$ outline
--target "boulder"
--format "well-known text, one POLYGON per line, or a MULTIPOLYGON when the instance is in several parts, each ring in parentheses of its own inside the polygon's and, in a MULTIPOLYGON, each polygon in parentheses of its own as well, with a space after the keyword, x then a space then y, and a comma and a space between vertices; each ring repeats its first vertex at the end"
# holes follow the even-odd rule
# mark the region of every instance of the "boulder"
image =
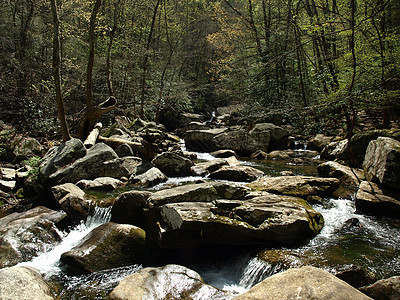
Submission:
POLYGON ((355 197, 356 210, 359 212, 371 215, 380 215, 389 216, 395 218, 400 218, 400 192, 387 188, 378 186, 377 184, 370 182, 362 181, 355 197))
POLYGON ((76 186, 84 190, 89 190, 108 191, 112 191, 116 189, 122 185, 122 181, 119 181, 121 180, 110 177, 100 177, 93 180, 81 180, 76 183, 76 186))
POLYGON ((365 179, 363 170, 349 167, 340 164, 332 161, 328 161, 319 165, 317 168, 318 173, 320 177, 324 177, 337 178, 339 179, 342 185, 347 186, 358 187, 361 181, 365 179))
POLYGON ((318 134, 309 140, 309 141, 307 145, 307 148, 311 150, 313 150, 322 151, 326 145, 327 146, 330 142, 331 143, 334 138, 335 137, 330 136, 326 136, 322 134, 318 134))
POLYGON ((132 148, 127 144, 123 144, 119 146, 118 146, 115 151, 119 157, 134 156, 134 154, 132 148))
POLYGON ((131 184, 139 185, 147 187, 151 187, 160 183, 164 182, 168 180, 168 177, 157 168, 153 167, 144 173, 139 175, 132 175, 129 180, 131 184))
POLYGON ((400 299, 400 276, 394 276, 389 278, 380 280, 370 285, 359 288, 360 291, 374 299, 379 300, 396 300, 400 299))
POLYGON ((64 184, 58 185, 51 188, 52 193, 54 197, 61 207, 67 214, 71 219, 76 220, 86 220, 89 213, 90 207, 90 202, 85 193, 79 187, 74 184, 70 183, 66 183, 64 184))
POLYGON ((284 151, 278 150, 277 150, 270 152, 267 156, 267 158, 270 160, 288 160, 290 158, 288 154, 284 151))
POLYGON ((40 274, 34 270, 26 267, 22 267, 14 266, 16 267, 6 268, 0 270, 0 299, 5 300, 50 300, 55 299, 50 286, 45 282, 40 274))
MULTIPOLYGON (((229 129, 225 128, 215 128, 217 129, 197 130, 190 130, 186 131, 185 136, 185 144, 187 149, 191 151, 205 152, 209 153, 220 149, 216 146, 216 142, 213 138, 218 135, 223 133, 229 129)), ((225 149, 229 149, 229 147, 225 149)))
POLYGON ((102 174, 101 176, 117 178, 125 177, 129 178, 131 175, 136 174, 137 169, 142 163, 142 159, 138 157, 132 156, 128 156, 121 158, 117 158, 104 162, 102 166, 102 174))
POLYGON ((143 220, 142 219, 143 209, 146 204, 148 199, 152 194, 151 192, 141 191, 129 191, 119 195, 116 199, 111 211, 111 221, 114 222, 126 224, 141 225, 143 220))
POLYGON ((92 230, 83 241, 71 250, 61 255, 61 262, 67 265, 80 273, 89 273, 97 271, 129 265, 142 262, 144 257, 144 249, 146 234, 141 228, 131 225, 109 222, 101 225, 92 230))
POLYGON ((16 179, 17 170, 16 170, 12 168, 0 167, 0 179, 7 181, 12 181, 16 179))
POLYGON ((321 155, 320 153, 322 159, 331 160, 343 160, 348 161, 348 154, 347 147, 348 141, 346 140, 343 140, 339 141, 335 141, 330 143, 326 146, 324 148, 321 152, 321 155))
POLYGON ((236 300, 245 300, 249 299, 253 300, 262 299, 278 300, 285 299, 318 299, 322 300, 335 299, 372 299, 351 286, 328 272, 311 266, 294 269, 290 269, 284 272, 276 274, 255 285, 247 292, 234 298, 236 300))
POLYGON ((267 159, 268 154, 265 152, 261 150, 257 150, 257 151, 251 154, 249 158, 256 159, 260 160, 267 159))
POLYGON ((13 153, 17 160, 21 161, 27 158, 35 156, 39 156, 41 157, 44 153, 44 148, 37 139, 30 137, 23 137, 19 139, 17 139, 14 143, 14 148, 13 153))
POLYGON ((192 247, 208 245, 233 245, 237 246, 262 245, 266 246, 283 245, 290 245, 301 242, 313 236, 323 228, 323 220, 322 215, 314 210, 302 199, 288 196, 280 196, 266 193, 261 196, 246 200, 217 200, 212 203, 208 202, 193 202, 171 203, 163 205, 159 210, 159 217, 158 222, 152 224, 158 224, 159 245, 163 248, 169 248, 192 247))
POLYGON ((12 192, 15 188, 16 184, 16 180, 12 181, 1 180, 0 178, 0 190, 7 193, 10 192, 12 192))
POLYGON ((59 231, 56 226, 63 227, 67 215, 65 213, 56 211, 40 206, 21 213, 13 213, 0 219, 0 268, 14 265, 20 262, 29 260, 55 243, 60 241, 59 231))
POLYGON ((47 181, 51 174, 52 174, 64 167, 71 164, 78 159, 84 157, 87 151, 83 143, 80 139, 73 138, 59 146, 51 148, 46 154, 43 159, 40 168, 40 177, 43 182, 47 181))
POLYGON ((158 207, 168 203, 193 202, 210 202, 218 198, 233 199, 243 199, 249 191, 249 189, 240 185, 236 185, 231 183, 215 182, 208 182, 204 183, 190 184, 162 190, 156 192, 151 195, 148 201, 148 205, 151 207, 158 207))
POLYGON ((113 159, 118 158, 114 150, 105 144, 103 143, 98 143, 89 149, 84 157, 79 158, 70 165, 69 165, 64 168, 60 169, 48 177, 51 185, 65 183, 70 182, 75 183, 82 179, 94 179, 98 177, 104 176, 104 163, 113 159))
POLYGON ((347 267, 347 269, 335 274, 336 277, 344 281, 354 287, 357 288, 374 283, 375 282, 376 282, 375 274, 372 273, 368 271, 361 267, 352 265, 354 266, 351 266, 347 267))
POLYGON ((235 166, 240 164, 240 162, 233 156, 231 156, 233 157, 216 159, 208 161, 195 164, 191 169, 193 174, 200 176, 204 176, 219 169, 223 166, 235 166))
POLYGON ((367 149, 363 165, 368 179, 396 189, 400 189, 400 142, 396 140, 386 137, 379 137, 378 139, 370 142, 367 149))
POLYGON ((335 178, 323 178, 307 176, 289 176, 267 177, 264 176, 247 185, 254 190, 265 191, 272 193, 300 197, 305 199, 310 196, 330 196, 339 187, 340 183, 339 179, 335 178))
POLYGON ((191 167, 193 166, 193 162, 191 160, 172 152, 165 152, 158 155, 152 160, 152 164, 156 166, 159 169, 166 175, 170 177, 179 177, 191 175, 191 167))
POLYGON ((226 158, 234 156, 235 157, 237 156, 235 152, 233 150, 225 149, 224 150, 220 150, 212 152, 211 155, 218 158, 226 158))
POLYGON ((240 182, 251 182, 264 175, 264 172, 255 168, 248 166, 244 166, 238 165, 240 166, 223 166, 209 175, 209 178, 213 179, 226 180, 240 182))
POLYGON ((108 300, 131 300, 154 299, 204 299, 205 295, 209 299, 224 299, 229 298, 228 293, 213 287, 204 283, 200 275, 194 271, 185 267, 177 265, 167 265, 163 267, 153 268, 146 268, 134 274, 129 276, 122 280, 109 296, 108 300))
POLYGON ((263 144, 267 141, 266 136, 267 138, 267 132, 269 132, 269 145, 268 150, 276 150, 287 149, 289 144, 288 141, 289 136, 289 132, 281 127, 270 123, 257 123, 254 127, 250 132, 251 136, 256 140, 263 144))

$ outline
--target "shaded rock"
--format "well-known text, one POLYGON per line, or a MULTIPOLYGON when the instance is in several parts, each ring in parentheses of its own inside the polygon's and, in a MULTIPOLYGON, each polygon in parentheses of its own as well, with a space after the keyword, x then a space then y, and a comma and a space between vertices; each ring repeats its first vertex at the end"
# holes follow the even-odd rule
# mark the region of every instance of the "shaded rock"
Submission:
POLYGON ((146 268, 138 272, 123 279, 115 289, 111 293, 108 299, 113 300, 131 300, 154 299, 203 299, 205 295, 209 299, 223 299, 227 297, 228 293, 213 287, 204 283, 200 275, 194 271, 182 266, 176 265, 165 265, 167 266, 156 268, 146 268))
POLYGON ((76 187, 77 186, 82 189, 87 190, 111 191, 113 191, 114 190, 123 184, 121 180, 110 177, 100 177, 93 180, 81 180, 76 183, 76 187))
POLYGON ((265 132, 269 132, 270 137, 269 150, 274 150, 287 149, 289 144, 288 141, 289 136, 289 132, 281 127, 270 123, 259 123, 254 126, 250 133, 253 137, 263 143, 263 137, 265 137, 265 132))
POLYGON ((103 143, 97 143, 87 151, 87 154, 66 167, 59 170, 49 176, 49 181, 54 184, 59 184, 69 182, 75 183, 82 179, 94 179, 101 176, 104 176, 104 163, 113 159, 118 158, 114 150, 105 144, 103 143))
POLYGON ((119 146, 118 146, 115 151, 119 157, 134 156, 134 154, 132 148, 127 144, 123 144, 119 146))
POLYGON ((317 169, 319 176, 324 177, 338 178, 342 185, 349 186, 358 187, 361 181, 365 179, 363 170, 359 169, 351 168, 332 161, 328 161, 318 166, 317 169))
POLYGON ((52 291, 49 285, 45 282, 40 274, 34 270, 26 267, 14 267, 10 268, 0 269, 0 299, 5 300, 50 300, 54 299, 52 291))
POLYGON ((21 161, 27 158, 35 156, 42 156, 44 151, 44 148, 37 139, 30 137, 22 137, 14 142, 14 148, 13 153, 17 160, 21 161))
POLYGON ((348 269, 340 272, 334 275, 338 278, 344 281, 352 286, 356 288, 374 283, 376 280, 375 275, 358 266, 352 266, 348 269))
POLYGON ((270 300, 292 299, 372 299, 333 275, 323 270, 309 266, 297 269, 290 269, 284 272, 276 274, 255 285, 247 292, 234 298, 235 300, 256 299, 272 299, 270 300))
POLYGON ((400 276, 394 276, 389 278, 380 280, 370 285, 359 288, 360 291, 376 300, 395 300, 400 299, 400 276))
POLYGON ((110 222, 101 225, 90 232, 83 241, 71 250, 62 254, 61 261, 77 271, 81 273, 89 273, 102 270, 129 265, 142 262, 144 257, 144 247, 146 235, 144 231, 138 227, 132 225, 120 224, 110 222))
POLYGON ((160 216, 159 241, 160 247, 165 248, 192 247, 210 244, 215 245, 288 245, 302 241, 313 236, 320 231, 323 225, 322 215, 315 211, 303 200, 295 197, 281 196, 266 194, 246 201, 234 200, 217 200, 213 203, 197 202, 170 203, 162 206, 159 211, 160 216))
POLYGON ((270 152, 267 157, 268 159, 273 160, 288 160, 290 158, 289 155, 284 151, 276 150, 271 152, 270 152))
POLYGON ((133 176, 129 179, 130 182, 136 185, 140 185, 148 187, 150 187, 166 181, 168 180, 168 177, 157 168, 153 167, 144 173, 139 175, 133 176))
MULTIPOLYGON (((185 144, 188 150, 201 152, 205 152, 209 153, 220 149, 216 145, 216 140, 215 142, 214 137, 228 130, 227 128, 215 128, 217 129, 197 130, 190 130, 186 131, 185 136, 185 144)), ((231 147, 227 148, 228 149, 231 147)))
POLYGON ((240 182, 251 182, 264 175, 264 172, 252 167, 246 166, 242 166, 223 166, 216 171, 212 172, 208 178, 215 179, 226 180, 240 182))
POLYGON ((125 177, 129 178, 132 174, 136 174, 137 169, 142 163, 142 159, 138 157, 132 156, 126 156, 121 158, 117 158, 104 162, 102 166, 102 174, 101 176, 117 178, 125 177))
POLYGON ((0 268, 11 266, 23 261, 28 261, 33 257, 55 243, 61 240, 56 226, 63 226, 66 217, 65 213, 56 211, 40 206, 22 213, 13 213, 0 219, 0 268))
POLYGON ((128 224, 138 225, 142 224, 143 218, 143 209, 146 204, 148 199, 152 194, 151 192, 141 191, 129 191, 119 195, 116 199, 111 211, 111 221, 119 223, 128 224))
POLYGON ((311 138, 307 145, 307 147, 308 149, 313 150, 322 151, 324 147, 331 143, 334 138, 335 137, 330 136, 326 136, 322 134, 318 134, 311 138))
POLYGON ((172 152, 165 152, 158 155, 152 160, 152 164, 158 168, 165 174, 170 177, 186 176, 191 175, 191 167, 193 166, 193 162, 191 160, 181 156, 172 152))
POLYGON ((44 183, 49 177, 49 176, 62 168, 85 156, 87 151, 81 140, 73 138, 68 141, 60 146, 51 148, 44 157, 40 167, 40 177, 44 183))
POLYGON ((89 213, 90 206, 90 202, 86 196, 85 192, 83 191, 77 186, 71 183, 67 183, 58 185, 51 188, 52 193, 54 197, 61 207, 67 214, 71 219, 76 220, 86 220, 89 213))
POLYGON ((232 150, 226 149, 224 150, 220 150, 212 152, 211 155, 218 158, 227 158, 233 156, 237 156, 235 152, 232 150))
POLYGON ((378 139, 370 142, 367 149, 363 165, 368 179, 378 182, 386 186, 398 189, 400 189, 400 142, 391 138, 383 137, 379 137, 378 139))
POLYGON ((371 215, 380 215, 389 216, 395 218, 400 218, 400 192, 392 190, 388 188, 381 187, 374 183, 363 181, 360 186, 355 198, 355 202, 357 211, 363 213, 371 215))
POLYGON ((315 195, 320 196, 329 196, 339 187, 340 181, 335 178, 324 178, 305 176, 289 176, 267 177, 264 176, 258 179, 254 182, 248 184, 249 187, 255 190, 265 191, 277 194, 290 195, 304 198, 315 195))
POLYGON ((250 158, 255 159, 264 160, 262 159, 267 159, 268 154, 265 152, 261 150, 259 150, 255 152, 250 155, 250 158))

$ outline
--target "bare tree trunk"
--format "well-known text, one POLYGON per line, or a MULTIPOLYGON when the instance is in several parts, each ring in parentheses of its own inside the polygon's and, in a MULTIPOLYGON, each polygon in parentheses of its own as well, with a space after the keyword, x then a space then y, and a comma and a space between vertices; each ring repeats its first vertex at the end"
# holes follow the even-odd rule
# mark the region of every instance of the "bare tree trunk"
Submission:
POLYGON ((56 101, 58 116, 60 122, 62 137, 64 142, 68 141, 71 137, 70 136, 68 125, 66 121, 66 117, 65 113, 63 100, 62 95, 61 79, 60 66, 61 65, 60 50, 59 21, 57 5, 55 0, 51 0, 51 7, 53 15, 54 30, 53 47, 53 70, 55 86, 56 94, 56 101))

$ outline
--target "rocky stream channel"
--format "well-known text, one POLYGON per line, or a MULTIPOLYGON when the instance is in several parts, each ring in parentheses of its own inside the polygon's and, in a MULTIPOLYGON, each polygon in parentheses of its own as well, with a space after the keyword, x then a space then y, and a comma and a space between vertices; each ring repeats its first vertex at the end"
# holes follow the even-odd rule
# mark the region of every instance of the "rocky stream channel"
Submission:
MULTIPOLYGON (((376 281, 389 278, 397 279, 387 294, 397 297, 400 292, 400 203, 398 195, 399 142, 383 133, 371 133, 362 151, 364 171, 339 164, 347 153, 339 148, 345 143, 325 137, 324 145, 319 141, 293 141, 287 131, 272 124, 261 124, 250 131, 235 127, 196 128, 196 123, 186 130, 185 141, 165 132, 156 125, 140 121, 141 127, 127 129, 123 126, 108 138, 100 137, 95 145, 87 147, 76 138, 49 150, 42 161, 35 192, 49 196, 47 202, 23 212, 15 212, 0 218, 0 277, 0 299, 264 299, 280 299, 287 283, 280 279, 271 287, 262 286, 267 278, 274 280, 278 274, 288 274, 288 282, 296 282, 292 278, 325 278, 336 299, 350 297, 369 299, 365 294, 380 300, 367 288, 376 281), (150 154, 149 140, 158 145, 158 153, 150 154), (41 283, 25 291, 24 284, 35 280, 41 283), (132 135, 141 131, 146 143, 132 135), (378 161, 367 161, 378 156, 378 161), (38 296, 33 296, 40 285, 38 296), (385 162, 383 169, 377 165, 385 162)), ((310 286, 299 298, 322 297, 310 286)), ((24 188, 31 187, 26 176, 24 188)))

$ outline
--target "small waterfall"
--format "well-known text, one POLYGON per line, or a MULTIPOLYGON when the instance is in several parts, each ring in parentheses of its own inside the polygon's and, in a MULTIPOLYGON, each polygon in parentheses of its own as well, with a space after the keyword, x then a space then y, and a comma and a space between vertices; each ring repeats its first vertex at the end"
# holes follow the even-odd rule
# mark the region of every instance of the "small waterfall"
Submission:
MULTIPOLYGON (((189 152, 195 154, 198 160, 209 161, 210 161, 217 159, 209 153, 197 152, 189 152)), ((179 146, 180 144, 180 149, 184 152, 188 152, 185 145, 185 141, 182 139, 180 139, 179 146)))
POLYGON ((111 217, 111 207, 103 208, 99 207, 95 207, 93 215, 88 217, 86 222, 82 222, 72 229, 67 233, 60 232, 60 236, 62 236, 62 241, 52 249, 38 255, 29 262, 20 263, 21 266, 29 266, 37 269, 48 277, 61 273, 60 264, 60 258, 63 253, 70 250, 81 242, 89 232, 100 225, 110 221, 111 217))
POLYGON ((273 274, 277 273, 276 267, 274 267, 267 263, 261 260, 257 257, 253 257, 249 262, 242 274, 239 282, 239 286, 240 286, 247 290, 251 288, 251 287, 269 276, 273 275, 273 274))

